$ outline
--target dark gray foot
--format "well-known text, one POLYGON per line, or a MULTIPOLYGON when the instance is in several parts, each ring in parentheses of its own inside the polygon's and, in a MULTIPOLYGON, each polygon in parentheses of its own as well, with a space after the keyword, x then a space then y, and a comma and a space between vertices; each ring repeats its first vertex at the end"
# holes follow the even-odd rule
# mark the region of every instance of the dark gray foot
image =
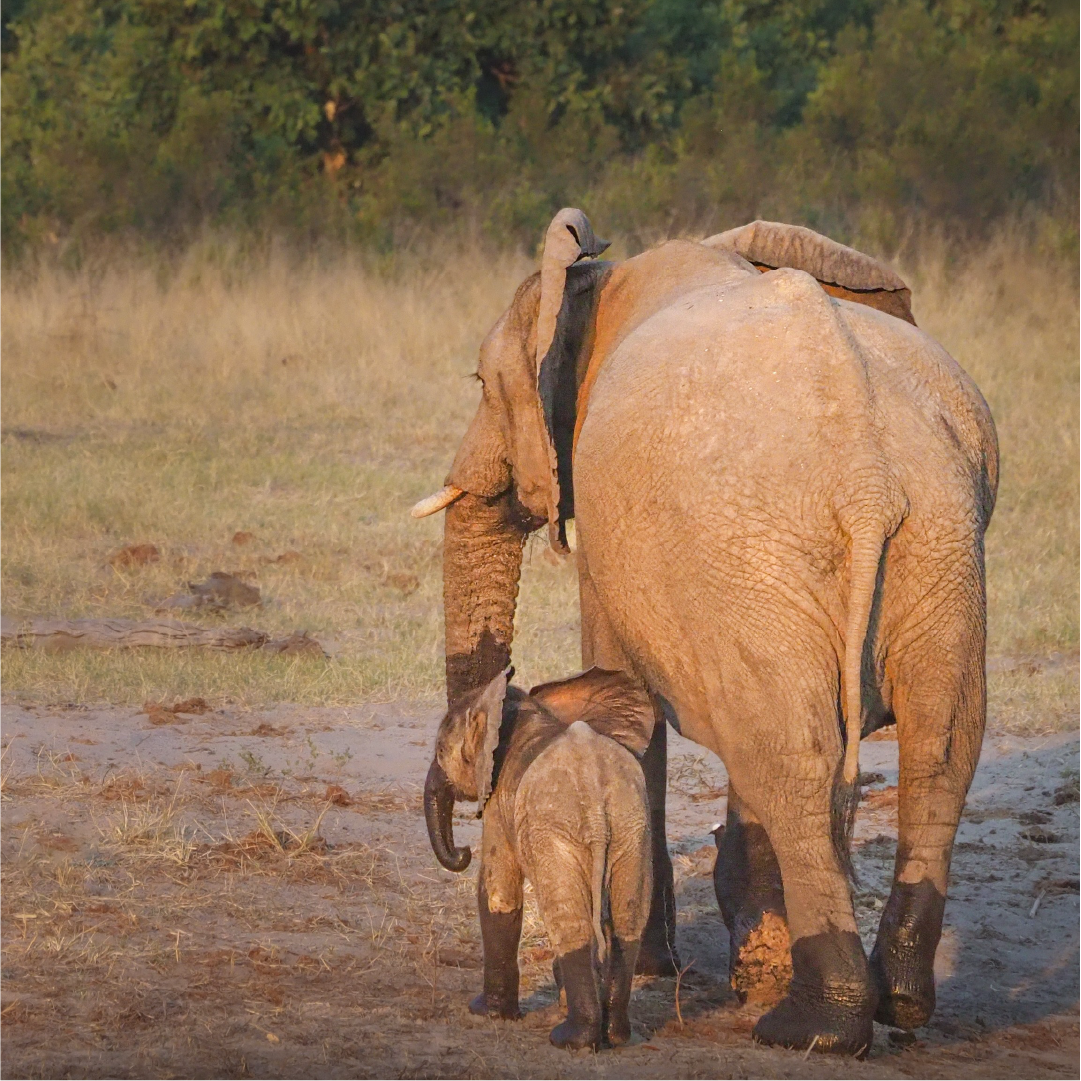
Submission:
POLYGON ((592 947, 586 946, 558 958, 558 964, 567 1001, 568 1017, 550 1032, 550 1040, 554 1046, 571 1050, 587 1048, 598 1049, 602 1042, 602 1010, 596 970, 594 965, 592 947))
POLYGON ((522 908, 508 913, 494 913, 489 910, 487 895, 482 876, 478 894, 478 909, 480 920, 484 962, 483 991, 470 1002, 469 1009, 475 1015, 506 1019, 516 1019, 521 1016, 518 1003, 519 993, 519 972, 517 958, 523 915, 522 908))
POLYGON ((816 1051, 864 1058, 872 1043, 876 998, 859 938, 853 932, 817 935, 797 941, 792 948, 794 975, 789 992, 779 1004, 759 1019, 752 1033, 756 1042, 798 1050, 812 1048, 816 1051))
POLYGON ((490 1001, 486 993, 482 992, 470 1000, 468 1007, 470 1013, 477 1016, 484 1016, 497 1019, 508 1020, 518 1020, 522 1017, 517 1001, 511 1002, 490 1001))
POLYGON ((631 1027, 629 1019, 629 1008, 636 957, 639 947, 637 942, 627 942, 613 936, 610 954, 605 966, 604 987, 604 1006, 603 1015, 605 1040, 609 1046, 616 1047, 627 1043, 631 1036, 631 1027))
POLYGON ((936 1003, 933 965, 941 930, 945 899, 929 881, 916 884, 895 883, 881 920, 877 940, 870 959, 871 972, 880 998, 875 1021, 908 1031, 924 1025, 931 1019, 936 1003))

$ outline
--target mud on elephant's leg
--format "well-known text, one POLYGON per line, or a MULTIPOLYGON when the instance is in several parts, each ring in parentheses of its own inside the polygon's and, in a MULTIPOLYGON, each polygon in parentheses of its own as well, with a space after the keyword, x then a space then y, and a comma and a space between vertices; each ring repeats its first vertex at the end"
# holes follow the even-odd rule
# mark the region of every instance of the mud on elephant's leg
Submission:
MULTIPOLYGON (((785 997, 755 1023, 754 1038, 764 1044, 860 1056, 871 1047, 877 996, 855 922, 849 884, 834 845, 832 826, 833 785, 840 759, 839 742, 830 753, 818 751, 794 725, 791 738, 775 742, 774 754, 763 757, 758 749, 768 744, 768 734, 751 731, 743 754, 729 754, 729 773, 744 799, 751 798, 754 814, 765 825, 781 871, 791 941, 792 977, 785 997)), ((828 746, 828 719, 820 723, 819 742, 828 746)))
POLYGON ((650 812, 652 870, 653 884, 649 916, 642 939, 635 970, 640 975, 675 976, 681 968, 676 943, 676 909, 673 868, 667 845, 665 813, 667 756, 667 733, 665 716, 659 702, 654 698, 655 725, 652 739, 642 760, 650 812))
POLYGON ((963 641, 925 656, 906 658, 900 664, 893 705, 897 716, 900 763, 897 853, 893 886, 882 916, 870 963, 880 997, 876 1021, 909 1030, 926 1024, 935 1009, 934 959, 941 934, 952 848, 963 805, 978 760, 984 725, 985 695, 983 650, 963 641), (970 658, 958 673, 943 672, 941 656, 970 658))
POLYGON ((519 970, 517 957, 523 918, 523 908, 508 912, 490 912, 487 892, 482 873, 478 894, 478 904, 483 948, 484 980, 483 991, 472 999, 469 1005, 470 1012, 479 1015, 513 1020, 520 1017, 519 1002, 519 970))
POLYGON ((792 976, 791 955, 783 888, 779 864, 764 828, 729 783, 726 826, 717 838, 718 854, 714 870, 714 885, 719 907, 729 934, 730 951, 729 970, 731 986, 741 1000, 764 1005, 776 1004, 787 992, 792 976))

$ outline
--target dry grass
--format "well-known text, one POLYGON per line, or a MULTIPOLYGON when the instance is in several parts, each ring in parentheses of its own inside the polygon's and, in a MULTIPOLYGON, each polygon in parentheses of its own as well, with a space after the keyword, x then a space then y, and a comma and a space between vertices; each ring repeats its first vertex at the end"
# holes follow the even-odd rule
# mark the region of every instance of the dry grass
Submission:
POLYGON ((1075 266, 1064 261, 1056 263, 1027 251, 1019 239, 1007 233, 970 258, 951 258, 949 252, 932 252, 907 274, 914 285, 914 309, 919 324, 938 339, 974 378, 991 407, 999 435, 1001 462, 999 497, 987 544, 989 619, 989 653, 1078 651, 1078 496, 1079 474, 1078 417, 1078 286, 1075 266))
MULTIPOLYGON (((439 486, 478 397, 471 374, 479 342, 531 266, 523 257, 474 251, 407 256, 380 266, 350 257, 298 264, 276 250, 257 258, 205 244, 167 270, 148 262, 107 265, 73 275, 48 271, 31 280, 8 277, 3 293, 4 599, 5 615, 142 616, 152 602, 215 570, 241 572, 262 590, 265 606, 228 618, 279 634, 303 627, 330 644, 335 659, 203 655, 9 654, 5 659, 5 691, 18 699, 132 702, 195 694, 221 699, 323 703, 437 694, 441 683, 440 519, 414 523, 406 515, 413 500, 439 486), (113 567, 107 557, 123 544, 157 544, 163 558, 145 567, 113 567), (244 547, 230 540, 238 530, 255 535, 244 547)), ((909 271, 919 322, 940 339, 981 384, 999 423, 1003 465, 999 507, 988 540, 991 653, 1021 655, 1077 650, 1077 308, 1074 275, 1006 238, 969 257, 932 249, 909 271)), ((563 674, 578 664, 576 586, 572 567, 550 563, 534 543, 526 560, 516 659, 524 681, 563 674)))

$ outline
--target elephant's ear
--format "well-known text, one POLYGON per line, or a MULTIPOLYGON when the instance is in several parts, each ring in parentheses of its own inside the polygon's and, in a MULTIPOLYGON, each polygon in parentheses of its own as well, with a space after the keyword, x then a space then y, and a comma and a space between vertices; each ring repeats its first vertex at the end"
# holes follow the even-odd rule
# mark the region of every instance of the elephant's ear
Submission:
POLYGON ((637 755, 643 754, 652 738, 655 716, 649 695, 639 683, 623 672, 609 671, 595 667, 574 677, 541 685, 532 689, 529 694, 567 726, 581 719, 598 733, 610 737, 637 755))
POLYGON ((785 268, 802 270, 814 276, 828 293, 887 312, 915 325, 911 309, 911 294, 905 282, 887 265, 865 254, 806 228, 780 223, 759 220, 708 238, 702 242, 706 246, 733 250, 763 271, 785 268))
POLYGON ((506 696, 509 676, 513 670, 508 668, 493 679, 483 691, 470 711, 470 731, 475 743, 475 779, 477 795, 478 816, 482 813, 492 790, 495 751, 498 747, 504 700, 506 696))
POLYGON ((594 295, 597 282, 609 268, 604 264, 580 265, 582 260, 593 259, 609 247, 608 242, 596 238, 589 220, 581 210, 566 207, 555 215, 546 233, 540 276, 540 295, 536 326, 536 357, 537 391, 542 410, 550 471, 548 516, 550 541, 556 550, 566 551, 565 519, 572 515, 570 444, 573 434, 576 391, 576 361, 593 305, 586 298, 594 295))

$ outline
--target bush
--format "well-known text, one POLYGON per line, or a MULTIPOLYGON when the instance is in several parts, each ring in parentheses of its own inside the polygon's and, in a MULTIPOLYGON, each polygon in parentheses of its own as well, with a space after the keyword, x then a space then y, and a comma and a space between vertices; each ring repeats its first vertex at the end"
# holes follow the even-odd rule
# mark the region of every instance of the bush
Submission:
POLYGON ((660 235, 772 216, 817 225, 843 238, 859 234, 894 244, 914 215, 972 233, 1025 205, 1071 221, 1077 196, 1077 8, 1063 0, 484 0, 466 7, 446 0, 366 0, 31 0, 5 6, 3 90, 3 239, 9 254, 30 242, 127 233, 180 242, 205 225, 286 230, 300 236, 359 236, 386 245, 421 225, 481 230, 506 243, 532 243, 554 208, 577 202, 638 244, 660 235))

